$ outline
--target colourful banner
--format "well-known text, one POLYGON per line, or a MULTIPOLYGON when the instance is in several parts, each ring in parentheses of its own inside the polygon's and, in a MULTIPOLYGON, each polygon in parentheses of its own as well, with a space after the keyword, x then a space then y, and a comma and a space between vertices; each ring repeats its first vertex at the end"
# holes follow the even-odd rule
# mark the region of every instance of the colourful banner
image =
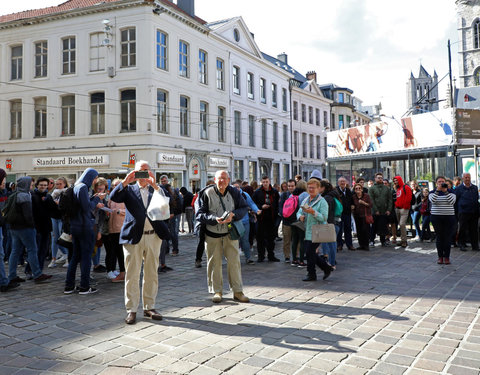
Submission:
POLYGON ((380 121, 360 126, 329 132, 327 135, 327 154, 328 158, 347 156, 354 154, 363 154, 383 152, 400 151, 409 149, 424 148, 439 146, 445 146, 452 143, 452 113, 450 109, 443 109, 443 110, 416 115, 398 120, 382 116, 380 121))

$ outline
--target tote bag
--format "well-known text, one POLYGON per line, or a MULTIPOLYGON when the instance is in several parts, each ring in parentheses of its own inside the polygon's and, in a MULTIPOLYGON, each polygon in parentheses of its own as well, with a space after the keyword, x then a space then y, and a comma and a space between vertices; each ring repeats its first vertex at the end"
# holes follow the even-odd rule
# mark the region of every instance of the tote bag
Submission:
POLYGON ((336 242, 336 235, 335 228, 334 224, 316 224, 312 226, 312 243, 325 243, 336 242))

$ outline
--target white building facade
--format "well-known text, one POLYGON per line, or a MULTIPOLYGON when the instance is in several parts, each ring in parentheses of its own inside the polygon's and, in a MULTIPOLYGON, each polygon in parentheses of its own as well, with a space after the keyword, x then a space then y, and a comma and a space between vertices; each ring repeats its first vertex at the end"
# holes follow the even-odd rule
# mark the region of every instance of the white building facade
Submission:
POLYGON ((136 160, 147 159, 158 176, 167 173, 175 186, 201 187, 220 169, 228 169, 237 178, 250 179, 249 167, 255 180, 264 173, 281 180, 289 167, 290 149, 283 150, 284 125, 289 133, 289 107, 282 108, 282 89, 288 87, 288 74, 270 66, 259 56, 214 33, 201 19, 187 13, 169 1, 129 0, 109 0, 95 4, 87 0, 71 0, 59 6, 0 17, 0 118, 4 125, 0 130, 0 163, 6 166, 10 181, 24 175, 66 176, 74 179, 87 167, 93 167, 106 177, 116 177, 126 173, 125 166, 136 160), (260 104, 260 98, 247 98, 247 71, 254 74, 257 96, 260 77, 278 85, 278 105, 260 104), (254 147, 249 144, 249 116, 255 116, 257 129, 259 119, 268 119, 267 139, 262 139, 258 129, 254 147), (241 95, 232 92, 232 66, 241 66, 241 95), (278 126, 277 147, 274 143, 273 122, 278 126), (234 126, 240 112, 240 133, 234 126))
POLYGON ((229 69, 231 73, 229 94, 230 100, 230 134, 234 168, 233 178, 251 181, 257 181, 263 176, 270 176, 272 183, 279 183, 289 178, 291 166, 290 141, 290 108, 288 87, 291 74, 272 64, 264 58, 253 37, 241 17, 230 19, 208 24, 213 32, 230 52, 229 69))

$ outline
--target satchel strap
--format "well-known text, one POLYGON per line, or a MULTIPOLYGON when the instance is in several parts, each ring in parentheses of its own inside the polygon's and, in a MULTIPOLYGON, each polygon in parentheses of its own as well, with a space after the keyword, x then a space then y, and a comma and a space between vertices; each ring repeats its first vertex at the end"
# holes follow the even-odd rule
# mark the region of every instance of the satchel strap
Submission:
POLYGON ((219 197, 220 201, 221 204, 224 211, 224 212, 227 211, 224 203, 222 197, 221 193, 218 191, 216 187, 214 187, 215 191, 219 197))

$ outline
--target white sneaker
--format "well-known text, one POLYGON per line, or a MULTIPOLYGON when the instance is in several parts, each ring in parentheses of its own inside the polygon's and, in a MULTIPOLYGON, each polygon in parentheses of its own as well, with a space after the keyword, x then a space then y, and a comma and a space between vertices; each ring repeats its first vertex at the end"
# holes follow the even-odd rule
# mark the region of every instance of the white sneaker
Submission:
POLYGON ((69 264, 68 259, 63 265, 62 267, 64 268, 68 268, 69 264))
POLYGON ((117 275, 116 275, 114 271, 111 271, 107 273, 107 277, 108 279, 112 279, 116 278, 117 275))
POLYGON ((48 266, 48 268, 53 268, 57 266, 55 260, 52 259, 48 266))
POLYGON ((61 254, 63 255, 54 262, 58 264, 62 264, 66 262, 67 262, 68 258, 68 255, 66 254, 61 254))

